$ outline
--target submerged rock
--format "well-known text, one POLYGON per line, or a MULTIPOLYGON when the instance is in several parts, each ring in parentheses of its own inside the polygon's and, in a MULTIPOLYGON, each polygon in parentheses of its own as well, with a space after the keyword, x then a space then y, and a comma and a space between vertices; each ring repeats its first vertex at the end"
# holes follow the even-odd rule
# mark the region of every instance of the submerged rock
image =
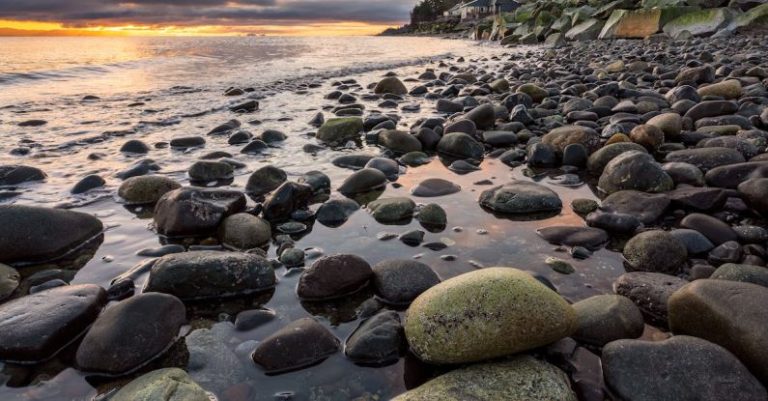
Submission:
POLYGON ((321 362, 338 351, 340 343, 336 337, 322 325, 312 318, 304 318, 293 322, 261 341, 261 342, 252 355, 254 362, 259 365, 269 374, 277 374, 310 366, 321 362))
POLYGON ((437 178, 430 178, 421 182, 411 189, 411 194, 417 197, 436 197, 448 195, 459 192, 461 190, 460 186, 448 180, 437 178))
POLYGON ((576 314, 572 308, 557 294, 526 273, 513 268, 488 268, 461 275, 438 284, 420 295, 406 311, 405 330, 412 352, 425 362, 437 364, 453 364, 474 362, 504 356, 531 349, 556 341, 573 333, 577 326, 576 314), (502 337, 497 333, 506 333, 502 337))
POLYGON ((165 194, 173 190, 181 188, 181 184, 167 177, 155 175, 146 175, 129 178, 122 183, 118 190, 118 196, 128 205, 137 205, 155 203, 165 194))
POLYGON ((0 167, 0 187, 7 186, 13 186, 29 182, 44 181, 48 176, 41 170, 34 167, 22 165, 5 165, 0 167))
POLYGON ((301 275, 297 289, 298 296, 304 300, 324 300, 342 297, 356 292, 363 288, 373 276, 370 265, 363 259, 354 255, 342 254, 340 255, 327 256, 317 260, 301 275))
POLYGON ((363 131, 363 119, 356 117, 347 117, 343 118, 332 118, 325 122, 320 128, 317 134, 317 140, 331 144, 342 144, 349 140, 359 140, 361 132, 363 131))
POLYGON ((377 314, 362 323, 349 337, 346 342, 345 351, 346 356, 355 363, 363 365, 381 366, 397 362, 404 343, 403 330, 398 313, 394 311, 385 311, 377 314))
POLYGON ((214 232, 225 217, 244 211, 246 204, 245 196, 241 192, 213 189, 191 188, 181 188, 169 192, 162 196, 155 206, 154 219, 157 230, 160 234, 168 236, 192 236, 209 234, 214 232))
POLYGON ((556 193, 550 189, 542 185, 531 182, 521 181, 514 181, 508 184, 490 189, 483 192, 480 197, 480 205, 498 213, 514 215, 554 212, 559 212, 562 207, 562 202, 556 193))

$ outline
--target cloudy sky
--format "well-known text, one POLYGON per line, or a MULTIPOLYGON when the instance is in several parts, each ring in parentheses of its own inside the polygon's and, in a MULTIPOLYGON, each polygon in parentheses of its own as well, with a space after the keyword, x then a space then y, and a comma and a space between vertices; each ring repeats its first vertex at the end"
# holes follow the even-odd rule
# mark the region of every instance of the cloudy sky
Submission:
POLYGON ((0 0, 0 28, 34 31, 109 32, 138 32, 223 33, 310 34, 325 31, 360 33, 364 30, 377 30, 404 23, 408 18, 409 12, 416 0, 0 0))

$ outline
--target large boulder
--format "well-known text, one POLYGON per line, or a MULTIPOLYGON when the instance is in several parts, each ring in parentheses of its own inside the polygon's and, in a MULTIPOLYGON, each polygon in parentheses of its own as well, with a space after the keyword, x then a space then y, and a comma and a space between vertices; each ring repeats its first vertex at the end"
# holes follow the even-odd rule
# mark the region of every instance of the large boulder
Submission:
POLYGON ((480 400, 529 401, 577 401, 576 394, 571 390, 569 381, 565 373, 554 366, 529 356, 521 356, 508 361, 474 365, 449 372, 430 381, 417 388, 396 397, 391 401, 457 401, 480 400))
POLYGON ((682 32, 686 31, 695 36, 701 36, 714 34, 716 32, 728 22, 730 14, 726 8, 718 8, 714 9, 706 9, 689 12, 669 22, 663 27, 663 31, 670 36, 674 38, 679 36, 682 32))
POLYGON ((152 268, 144 292, 159 292, 173 295, 183 300, 212 299, 246 295, 268 290, 274 287, 276 280, 273 268, 269 261, 255 254, 208 251, 195 251, 168 255, 158 258, 152 268))
POLYGON ((572 41, 585 41, 597 39, 603 27, 604 22, 595 18, 591 18, 578 24, 566 32, 565 38, 572 41))
POLYGON ((676 336, 668 340, 657 342, 634 340, 621 340, 613 342, 603 348, 602 359, 606 384, 615 395, 626 401, 644 401, 673 400, 677 401, 764 400, 768 397, 765 389, 755 377, 726 349, 701 339, 687 336, 676 336))
POLYGON ((660 29, 660 25, 662 13, 662 9, 641 9, 639 10, 615 10, 613 11, 600 32, 599 39, 624 38, 630 38, 641 39, 656 33, 660 29))
POLYGON ((533 182, 521 181, 514 181, 505 185, 492 188, 483 192, 480 197, 479 201, 480 205, 493 211, 494 212, 506 215, 515 215, 559 212, 562 208, 562 202, 557 194, 547 187, 533 182))
POLYGON ((107 301, 106 291, 98 286, 89 284, 58 287, 13 300, 0 305, 0 360, 19 362, 38 362, 49 359, 86 330, 97 317, 107 301))
POLYGON ((617 156, 608 163, 600 176, 598 184, 599 189, 608 194, 623 190, 635 190, 654 193, 668 191, 672 189, 674 185, 672 178, 664 171, 660 164, 655 161, 652 156, 646 153, 635 151, 628 151, 617 156))
POLYGON ((0 236, 0 262, 10 264, 26 262, 45 262, 65 256, 101 234, 104 229, 102 222, 97 218, 88 214, 68 210, 16 205, 0 206, 0 236))
POLYGON ((362 119, 358 117, 345 117, 341 118, 332 118, 325 122, 320 128, 316 136, 318 140, 334 145, 338 145, 350 140, 359 140, 364 127, 364 124, 362 119))
POLYGON ((470 272, 445 281, 431 288, 416 298, 407 311, 405 319, 405 333, 413 353, 428 363, 443 364, 469 363, 514 354, 554 342, 573 333, 577 326, 576 314, 563 298, 528 274, 517 269, 498 267, 470 272))
POLYGON ((145 374, 135 379, 123 387, 109 399, 112 401, 211 401, 208 393, 190 378, 186 372, 177 368, 166 368, 153 371, 145 374))
POLYGON ((176 339, 180 329, 186 322, 186 310, 184 304, 177 298, 171 295, 155 293, 144 293, 128 299, 106 309, 93 324, 78 348, 76 356, 76 362, 79 369, 91 373, 110 376, 127 374, 141 367, 167 350, 176 339))
POLYGON ((157 203, 154 212, 154 218, 156 229, 160 234, 168 236, 191 236, 208 235, 214 233, 223 219, 230 215, 244 211, 246 206, 246 199, 243 193, 235 191, 213 189, 191 188, 180 188, 164 194, 157 203))
POLYGON ((669 298, 669 325, 674 333, 699 337, 723 346, 739 358, 761 382, 768 383, 768 333, 765 329, 768 318, 768 309, 764 308, 768 300, 768 288, 749 283, 723 280, 697 280, 677 291, 669 298))

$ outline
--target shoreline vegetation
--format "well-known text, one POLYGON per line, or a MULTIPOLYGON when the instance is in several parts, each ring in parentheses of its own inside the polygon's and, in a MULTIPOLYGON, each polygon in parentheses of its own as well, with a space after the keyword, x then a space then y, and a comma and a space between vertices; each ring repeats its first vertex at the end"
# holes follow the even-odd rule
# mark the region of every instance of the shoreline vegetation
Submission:
MULTIPOLYGON (((33 389, 47 378, 46 369, 74 370, 111 401, 243 401, 247 400, 540 401, 768 401, 768 42, 763 30, 768 4, 696 1, 705 13, 677 3, 630 10, 619 0, 609 4, 568 7, 558 2, 523 3, 517 10, 453 25, 427 21, 391 34, 450 34, 511 44, 548 44, 479 57, 451 56, 415 73, 384 72, 370 81, 351 76, 304 85, 298 93, 323 92, 321 104, 305 104, 318 112, 304 124, 304 153, 340 152, 332 163, 349 171, 338 183, 309 164, 283 169, 269 163, 251 172, 245 186, 230 186, 243 165, 236 157, 261 157, 295 133, 268 128, 254 136, 241 121, 251 120, 271 98, 251 99, 249 87, 224 88, 216 95, 230 106, 218 112, 227 122, 162 144, 133 139, 120 142, 120 151, 138 156, 135 165, 117 174, 116 204, 138 212, 163 246, 140 251, 147 260, 114 278, 108 286, 69 283, 103 242, 105 226, 99 217, 84 212, 20 203, 0 206, 0 352, 4 386, 33 389), (356 213, 369 215, 372 223, 407 232, 379 232, 373 246, 404 245, 425 251, 449 251, 464 228, 449 226, 455 214, 476 213, 509 230, 497 232, 497 248, 528 222, 547 222, 536 229, 536 239, 548 244, 544 275, 510 257, 498 266, 472 265, 472 271, 445 277, 418 257, 377 259, 367 246, 354 253, 305 248, 300 240, 317 228, 345 231, 356 213), (373 388, 361 382, 335 389, 340 374, 314 389, 293 381, 297 393, 262 394, 261 385, 288 373, 329 369, 341 360, 361 371, 403 364, 402 370, 382 376, 373 388), (594 262, 601 251, 621 255, 620 274, 605 293, 571 299, 557 285, 584 275, 578 264, 594 262), (209 153, 185 166, 188 183, 163 175, 159 165, 145 156, 155 149, 193 150, 208 146, 209 153), (260 338, 231 344, 214 337, 220 324, 243 336, 271 322, 281 325, 260 338), (262 307, 274 296, 302 306, 300 318, 262 307), (472 192, 472 202, 450 207, 445 197, 472 192), (356 324, 348 337, 338 335, 339 321, 356 324), (569 188, 590 187, 590 197, 572 197, 569 188), (376 155, 357 153, 365 144, 380 151, 376 155), (417 181, 407 177, 432 167, 417 181), (216 149, 217 140, 237 148, 216 149), (392 395, 393 382, 405 389, 392 395)), ((0 185, 12 200, 15 188, 44 187, 49 172, 31 164, 26 151, 0 168, 0 185)), ((104 188, 105 179, 91 174, 73 187, 82 192, 104 188)), ((440 259, 452 262, 464 256, 445 252, 440 259)), ((477 238, 494 234, 477 228, 477 238)), ((29 119, 19 126, 43 126, 29 119)), ((38 400, 32 390, 21 399, 38 400)))

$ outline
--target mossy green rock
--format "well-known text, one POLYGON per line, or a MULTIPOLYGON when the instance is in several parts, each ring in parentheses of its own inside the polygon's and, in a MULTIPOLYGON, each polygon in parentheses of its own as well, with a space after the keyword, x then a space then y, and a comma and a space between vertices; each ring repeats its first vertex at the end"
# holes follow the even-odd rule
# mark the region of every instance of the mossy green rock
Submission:
POLYGON ((347 117, 343 118, 336 118, 330 119, 320 127, 316 137, 320 141, 332 144, 339 144, 351 140, 360 139, 360 134, 364 128, 363 120, 358 117, 347 117))
POLYGON ((554 342, 573 333, 577 326, 576 314, 572 307, 556 293, 525 272, 511 268, 497 267, 470 272, 445 281, 421 294, 406 312, 405 333, 412 352, 425 362, 437 364, 451 364, 475 362, 513 354, 531 349, 554 342))
POLYGON ((210 399, 207 393, 198 384, 193 381, 185 371, 177 368, 168 368, 154 371, 143 375, 129 383, 118 391, 111 399, 111 401, 209 401, 210 399))
POLYGON ((761 266, 728 263, 720 266, 710 277, 710 279, 725 280, 750 283, 760 285, 764 287, 768 287, 768 269, 761 266))
POLYGON ((723 8, 718 8, 714 9, 705 9, 687 13, 669 22, 663 27, 663 31, 670 36, 674 38, 681 34, 684 31, 689 31, 693 36, 709 35, 714 33, 728 22, 730 15, 727 9, 723 8))
POLYGON ((476 365, 453 371, 438 377, 415 389, 396 397, 392 401, 463 401, 472 400, 495 401, 576 401, 577 397, 571 389, 566 375, 554 366, 529 356, 521 356, 509 361, 476 365))
POLYGON ((368 208, 370 209, 374 219, 381 223, 390 223, 397 222, 409 219, 413 216, 416 205, 411 199, 404 197, 397 197, 395 198, 388 198, 376 200, 368 204, 368 208))
POLYGON ((126 204, 130 205, 149 204, 156 202, 166 193, 181 187, 181 184, 167 177, 155 175, 144 175, 130 178, 123 182, 118 190, 118 196, 122 198, 126 204))

